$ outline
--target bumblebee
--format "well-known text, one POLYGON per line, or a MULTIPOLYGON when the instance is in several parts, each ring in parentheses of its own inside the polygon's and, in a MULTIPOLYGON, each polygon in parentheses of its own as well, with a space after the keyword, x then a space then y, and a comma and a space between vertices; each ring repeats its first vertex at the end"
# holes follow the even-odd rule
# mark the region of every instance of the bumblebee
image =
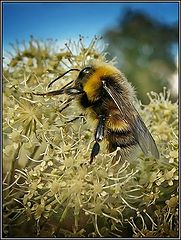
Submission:
MULTIPOLYGON (((67 94, 76 98, 81 108, 88 113, 92 120, 96 120, 96 128, 94 134, 94 143, 90 158, 90 163, 91 163, 100 150, 100 143, 104 138, 107 143, 107 148, 110 153, 114 151, 119 147, 120 151, 123 155, 129 154, 130 150, 139 145, 145 155, 152 154, 154 158, 159 159, 159 153, 157 147, 153 138, 140 116, 134 105, 135 95, 133 88, 123 74, 116 68, 109 63, 95 62, 81 70, 77 69, 71 69, 67 72, 75 70, 79 72, 77 79, 69 83, 62 88, 58 90, 45 93, 35 93, 35 95, 52 95, 67 94)), ((67 73, 66 73, 52 81, 49 85, 49 87, 58 79, 67 73)))

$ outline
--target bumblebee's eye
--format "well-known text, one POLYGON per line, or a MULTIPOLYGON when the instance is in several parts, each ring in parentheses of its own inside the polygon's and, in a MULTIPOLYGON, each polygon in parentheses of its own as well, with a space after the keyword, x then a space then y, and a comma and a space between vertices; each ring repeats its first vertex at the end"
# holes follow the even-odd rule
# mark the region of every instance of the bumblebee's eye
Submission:
POLYGON ((79 79, 81 79, 88 74, 89 74, 92 69, 91 67, 86 67, 80 71, 79 75, 79 79))

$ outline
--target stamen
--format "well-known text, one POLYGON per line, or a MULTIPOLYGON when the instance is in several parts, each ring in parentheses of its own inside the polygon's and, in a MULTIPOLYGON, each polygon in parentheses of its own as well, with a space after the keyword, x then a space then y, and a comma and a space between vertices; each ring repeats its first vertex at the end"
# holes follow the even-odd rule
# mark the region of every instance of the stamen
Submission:
POLYGON ((98 228, 97 218, 97 214, 95 214, 95 226, 96 230, 100 237, 103 237, 100 232, 98 228))

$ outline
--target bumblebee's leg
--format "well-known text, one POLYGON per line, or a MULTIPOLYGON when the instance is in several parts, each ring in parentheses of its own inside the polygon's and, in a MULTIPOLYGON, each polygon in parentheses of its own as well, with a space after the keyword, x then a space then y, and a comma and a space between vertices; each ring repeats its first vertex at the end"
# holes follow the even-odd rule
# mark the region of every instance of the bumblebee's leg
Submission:
POLYGON ((97 142, 95 142, 93 147, 92 150, 91 154, 90 165, 93 161, 93 160, 95 157, 99 152, 100 148, 100 144, 97 142))
POLYGON ((70 123, 75 121, 76 120, 80 118, 84 119, 84 123, 85 121, 85 119, 83 114, 80 114, 79 116, 72 119, 68 121, 66 121, 66 123, 70 123))
POLYGON ((96 155, 99 153, 100 149, 100 147, 99 142, 102 141, 102 140, 104 136, 104 132, 106 117, 104 115, 100 115, 99 117, 99 121, 95 132, 95 141, 91 154, 90 164, 91 164, 96 155))

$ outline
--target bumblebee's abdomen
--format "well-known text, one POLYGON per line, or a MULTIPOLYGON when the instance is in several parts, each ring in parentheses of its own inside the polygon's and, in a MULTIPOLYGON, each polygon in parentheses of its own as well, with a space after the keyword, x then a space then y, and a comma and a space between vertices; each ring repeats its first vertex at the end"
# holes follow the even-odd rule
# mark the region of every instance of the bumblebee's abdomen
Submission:
POLYGON ((115 151, 118 148, 116 147, 120 147, 122 149, 128 149, 132 147, 137 144, 137 142, 134 137, 131 131, 132 130, 116 131, 115 131, 108 129, 106 139, 107 137, 108 143, 108 151, 111 152, 115 151))

